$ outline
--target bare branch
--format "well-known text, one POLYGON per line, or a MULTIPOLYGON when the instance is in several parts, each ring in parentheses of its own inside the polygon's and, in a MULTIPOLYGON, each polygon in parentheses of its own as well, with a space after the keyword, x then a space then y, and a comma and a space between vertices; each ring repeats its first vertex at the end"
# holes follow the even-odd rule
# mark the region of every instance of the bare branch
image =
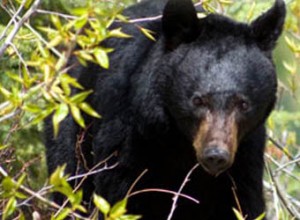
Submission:
MULTIPOLYGON (((12 42, 17 33, 22 26, 31 16, 37 9, 40 3, 40 0, 36 0, 22 18, 16 23, 15 24, 13 29, 10 33, 6 38, 4 43, 3 44, 0 48, 0 57, 2 56, 7 48, 12 42)), ((13 15, 12 20, 15 20, 18 16, 19 14, 22 10, 24 6, 26 1, 24 0, 23 0, 21 5, 17 12, 13 15)))
POLYGON ((176 192, 164 189, 155 188, 151 188, 149 189, 145 189, 134 192, 129 195, 129 197, 131 197, 142 193, 153 192, 159 192, 164 193, 171 194, 176 196, 177 195, 180 197, 182 197, 190 200, 198 204, 200 203, 199 200, 196 199, 188 195, 184 194, 178 194, 178 192, 176 192))
POLYGON ((171 209, 171 210, 167 219, 167 220, 171 220, 177 206, 177 202, 181 193, 183 190, 183 189, 187 183, 189 180, 190 182, 190 177, 192 173, 193 173, 196 168, 198 168, 199 164, 198 163, 192 167, 192 168, 188 173, 185 178, 178 191, 174 196, 173 199, 173 203, 171 209))

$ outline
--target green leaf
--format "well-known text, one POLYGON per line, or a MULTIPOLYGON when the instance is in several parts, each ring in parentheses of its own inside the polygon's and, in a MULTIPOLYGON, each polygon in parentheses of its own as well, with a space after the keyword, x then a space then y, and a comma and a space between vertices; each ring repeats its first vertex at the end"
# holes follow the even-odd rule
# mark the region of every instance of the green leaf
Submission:
POLYGON ((23 110, 27 111, 31 113, 39 113, 41 110, 40 106, 29 103, 23 106, 23 110))
POLYGON ((81 50, 82 51, 78 51, 74 53, 79 56, 81 58, 87 61, 94 61, 93 57, 89 52, 81 50))
POLYGON ((66 73, 64 75, 63 73, 60 77, 60 82, 62 83, 66 83, 71 85, 76 88, 81 89, 85 89, 78 83, 76 78, 72 77, 66 73))
POLYGON ((101 118, 101 117, 88 103, 84 102, 82 104, 81 102, 78 106, 80 109, 89 115, 96 118, 101 118))
POLYGON ((117 218, 121 216, 126 213, 127 209, 126 211, 127 202, 128 200, 126 199, 124 199, 120 201, 115 204, 112 208, 110 212, 110 217, 115 218, 117 218))
POLYGON ((5 149, 9 147, 9 145, 0 145, 0 151, 5 149))
POLYGON ((75 21, 74 27, 78 30, 79 30, 85 26, 88 20, 88 16, 85 14, 79 18, 75 21))
POLYGON ((139 27, 140 31, 148 38, 153 41, 156 41, 155 37, 153 36, 154 32, 145 28, 139 27))
POLYGON ((264 219, 266 214, 264 213, 261 214, 261 215, 254 219, 257 220, 263 220, 264 219))
POLYGON ((109 203, 102 197, 95 194, 93 196, 93 201, 96 206, 101 212, 102 213, 106 216, 109 212, 111 207, 109 203))
POLYGON ((61 30, 62 26, 60 20, 60 19, 57 15, 53 15, 53 13, 50 17, 53 25, 57 28, 55 29, 61 30))
POLYGON ((121 31, 121 28, 116 28, 118 29, 114 29, 109 32, 109 37, 124 38, 131 38, 132 36, 125 33, 121 31))
POLYGON ((9 76, 9 77, 17 82, 21 83, 22 85, 23 83, 23 78, 16 74, 8 72, 5 73, 9 76))
POLYGON ((245 220, 245 219, 242 215, 237 209, 233 208, 234 213, 237 219, 238 220, 245 220))
POLYGON ((70 104, 71 113, 74 119, 77 123, 79 125, 84 128, 85 126, 84 118, 82 116, 79 108, 76 106, 72 104, 71 106, 70 104))
POLYGON ((70 208, 64 208, 64 209, 60 211, 58 215, 53 219, 57 220, 65 220, 66 218, 72 211, 70 208))
MULTIPOLYGON (((55 66, 55 70, 58 71, 59 71, 66 65, 67 61, 66 55, 65 52, 62 52, 62 55, 58 58, 60 59, 56 62, 55 66)), ((63 73, 62 75, 64 75, 63 73)))
POLYGON ((42 121, 52 113, 54 109, 53 107, 48 107, 48 108, 44 110, 40 110, 40 112, 30 123, 30 125, 34 125, 40 123, 42 121))
POLYGON ((87 91, 81 92, 75 95, 70 98, 70 102, 76 104, 83 102, 92 92, 90 89, 89 91, 87 91))
POLYGON ((62 178, 65 176, 64 173, 66 165, 61 166, 57 167, 57 168, 51 175, 49 179, 50 180, 50 184, 54 186, 60 186, 62 182, 62 178))
POLYGON ((84 7, 75 7, 77 8, 72 8, 71 10, 72 14, 76 15, 77 16, 81 16, 89 13, 88 10, 88 8, 84 7))
POLYGON ((23 173, 19 178, 17 181, 16 187, 19 188, 22 184, 24 181, 26 177, 26 173, 23 173))
POLYGON ((295 75, 297 72, 297 66, 296 62, 290 63, 286 62, 288 61, 283 61, 283 65, 288 72, 292 75, 295 75))
POLYGON ((1 84, 0 86, 0 93, 2 93, 5 98, 8 99, 10 98, 12 94, 10 94, 12 93, 3 87, 2 86, 1 84))
POLYGON ((105 50, 99 48, 95 48, 97 49, 94 49, 93 53, 95 57, 98 64, 102 67, 106 69, 110 68, 109 67, 109 58, 105 50))
POLYGON ((123 215, 119 217, 118 220, 138 220, 142 218, 142 216, 138 215, 123 215))
POLYGON ((30 6, 33 0, 26 0, 25 4, 25 8, 28 9, 30 6))
POLYGON ((50 54, 48 50, 44 47, 40 41, 37 42, 38 48, 43 58, 49 58, 50 54))
POLYGON ((256 8, 256 2, 253 2, 249 11, 247 14, 247 21, 250 21, 252 18, 254 14, 254 12, 256 8))
POLYGON ((48 48, 56 47, 58 45, 63 41, 63 39, 61 35, 56 35, 47 45, 48 48))
POLYGON ((59 127, 60 122, 64 120, 67 116, 69 112, 69 108, 68 108, 67 104, 63 103, 61 103, 58 107, 53 116, 52 120, 54 132, 54 136, 56 137, 58 135, 59 127))
POLYGON ((2 218, 3 220, 8 218, 9 216, 13 214, 17 206, 17 201, 15 197, 11 197, 8 201, 4 209, 2 218))
POLYGON ((58 34, 58 31, 54 29, 47 27, 38 27, 39 30, 48 34, 53 34, 54 36, 58 34))
POLYGON ((15 189, 16 187, 16 186, 13 180, 9 177, 5 177, 2 182, 2 186, 4 190, 4 191, 9 192, 15 189))

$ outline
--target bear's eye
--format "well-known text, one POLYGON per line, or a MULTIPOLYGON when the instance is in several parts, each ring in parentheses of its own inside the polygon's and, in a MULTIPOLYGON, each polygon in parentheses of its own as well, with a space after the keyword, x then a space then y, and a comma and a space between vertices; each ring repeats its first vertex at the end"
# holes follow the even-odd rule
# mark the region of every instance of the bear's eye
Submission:
POLYGON ((244 100, 239 100, 237 104, 238 109, 242 112, 246 112, 249 111, 250 107, 250 105, 248 101, 244 100))
POLYGON ((208 105, 208 102, 206 98, 203 98, 199 96, 196 96, 192 98, 192 104, 196 107, 204 107, 208 105))

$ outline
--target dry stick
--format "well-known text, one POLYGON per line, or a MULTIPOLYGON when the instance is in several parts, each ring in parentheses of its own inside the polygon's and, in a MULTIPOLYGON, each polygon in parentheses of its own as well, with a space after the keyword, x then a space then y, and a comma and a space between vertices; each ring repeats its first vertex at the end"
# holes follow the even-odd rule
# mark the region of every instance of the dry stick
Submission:
POLYGON ((178 194, 178 192, 176 192, 169 190, 157 188, 151 188, 147 189, 139 190, 138 191, 131 193, 128 197, 128 198, 142 193, 153 192, 158 192, 170 194, 188 199, 198 204, 200 203, 199 200, 196 199, 188 195, 184 194, 178 194))
POLYGON ((278 172, 285 169, 287 167, 292 165, 296 163, 296 164, 300 162, 300 157, 298 158, 297 158, 282 165, 275 170, 275 172, 278 172))
POLYGON ((295 209, 295 211, 290 208, 294 206, 290 204, 290 203, 286 197, 286 194, 280 189, 279 184, 277 180, 271 170, 268 165, 266 167, 271 178, 272 182, 277 194, 282 202, 284 206, 287 210, 291 216, 296 217, 296 219, 300 219, 300 213, 298 213, 295 209))
MULTIPOLYGON (((2 56, 7 48, 11 43, 15 36, 17 34, 19 30, 22 26, 31 16, 37 9, 40 3, 40 0, 36 0, 32 5, 31 7, 19 21, 15 24, 13 29, 10 33, 5 40, 4 44, 0 47, 0 57, 2 56)), ((18 11, 13 17, 12 19, 16 20, 15 19, 21 11, 23 7, 20 7, 18 11)), ((23 1, 24 3, 26 2, 24 1, 23 1)))
POLYGON ((146 173, 147 171, 148 173, 148 169, 145 169, 138 177, 133 183, 130 187, 126 195, 126 197, 129 197, 130 196, 132 191, 135 186, 139 181, 146 173))
MULTIPOLYGON (((2 33, 0 37, 0 40, 2 40, 5 36, 9 28, 12 24, 13 23, 17 24, 16 23, 16 18, 20 13, 23 9, 26 2, 26 0, 23 0, 19 8, 18 9, 14 14, 6 26, 2 33)), ((9 14, 8 10, 6 8, 2 3, 1 6, 3 10, 4 10, 9 14)))
MULTIPOLYGON (((300 178, 294 174, 290 171, 285 168, 284 167, 283 172, 285 172, 285 174, 299 182, 300 182, 300 178)), ((280 168, 281 164, 271 157, 270 155, 266 154, 265 153, 265 157, 268 159, 274 164, 278 167, 280 168)), ((277 176, 278 171, 276 170, 272 173, 277 176)))
POLYGON ((234 197, 239 213, 243 216, 244 216, 243 213, 239 199, 237 193, 237 186, 235 181, 233 177, 228 173, 227 174, 229 177, 231 181, 233 186, 232 185, 232 189, 231 187, 234 197))
POLYGON ((79 17, 80 16, 75 16, 67 14, 56 12, 47 10, 39 9, 38 8, 37 13, 42 14, 50 15, 54 15, 67 19, 78 19, 79 17))
POLYGON ((190 200, 196 203, 199 203, 199 201, 190 196, 169 190, 162 189, 158 188, 154 188, 139 190, 135 192, 131 193, 133 189, 140 179, 145 175, 148 170, 146 168, 138 177, 131 186, 126 195, 127 198, 137 195, 141 193, 150 192, 161 192, 171 194, 175 196, 179 197, 179 196, 190 200))
MULTIPOLYGON (((291 160, 292 160, 294 159, 292 155, 291 155, 287 152, 284 150, 284 146, 278 142, 273 138, 268 135, 268 139, 279 149, 291 160)), ((298 165, 299 167, 299 163, 295 163, 298 165)))
POLYGON ((173 199, 173 202, 170 213, 167 219, 167 220, 171 220, 177 206, 177 202, 181 193, 183 190, 183 189, 187 183, 189 180, 190 182, 190 177, 193 172, 199 165, 198 162, 188 173, 185 178, 183 182, 178 191, 172 199, 173 199))

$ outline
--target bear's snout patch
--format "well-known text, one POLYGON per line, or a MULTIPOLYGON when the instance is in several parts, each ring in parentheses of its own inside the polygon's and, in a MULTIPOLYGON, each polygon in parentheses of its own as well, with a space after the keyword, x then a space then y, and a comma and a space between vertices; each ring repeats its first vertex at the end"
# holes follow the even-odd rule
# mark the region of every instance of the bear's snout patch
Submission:
POLYGON ((230 114, 220 113, 212 113, 208 111, 204 117, 201 121, 195 134, 193 142, 193 146, 196 152, 197 159, 203 168, 205 170, 212 175, 217 176, 227 169, 233 164, 238 144, 238 131, 234 111, 230 114))

